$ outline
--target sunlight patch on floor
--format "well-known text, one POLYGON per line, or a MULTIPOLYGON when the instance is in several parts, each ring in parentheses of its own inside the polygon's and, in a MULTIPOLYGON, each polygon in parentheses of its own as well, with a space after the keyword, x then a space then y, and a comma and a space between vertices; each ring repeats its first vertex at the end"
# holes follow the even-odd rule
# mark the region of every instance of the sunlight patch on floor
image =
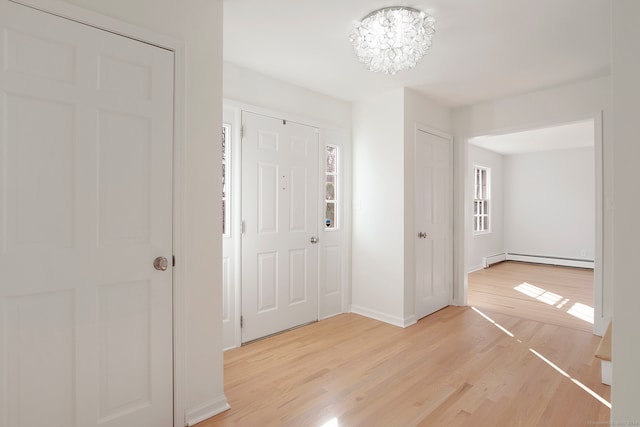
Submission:
POLYGON ((334 418, 330 420, 321 425, 320 427, 339 427, 338 420, 337 418, 334 418))
POLYGON ((488 316, 476 308, 472 306, 472 310, 473 310, 479 314, 503 332, 511 337, 515 338, 514 334, 509 331, 505 328, 496 322, 488 316))
POLYGON ((566 312, 569 314, 592 324, 594 323, 594 308, 581 303, 576 303, 566 312))
MULTIPOLYGON (((570 302, 570 299, 564 297, 531 284, 524 282, 512 288, 515 290, 525 295, 552 306, 554 306, 559 309, 563 309, 565 305, 570 302)), ((592 324, 594 323, 594 308, 581 303, 576 302, 565 312, 579 319, 592 324)))
POLYGON ((563 297, 554 293, 550 292, 538 287, 525 282, 513 288, 516 289, 515 290, 545 303, 549 305, 556 305, 563 297))
POLYGON ((539 358, 553 368, 558 372, 564 376, 568 378, 575 384, 595 398, 610 409, 612 408, 612 404, 578 380, 572 377, 567 373, 552 362, 546 358, 538 352, 531 348, 529 350, 539 358))
MULTIPOLYGON (((576 385, 606 406, 610 409, 612 408, 612 404, 578 380, 570 376, 570 375, 544 356, 532 348, 528 350, 535 355, 541 360, 557 371, 559 373, 572 381, 576 385)), ((477 313, 509 336, 514 338, 518 343, 523 344, 521 340, 515 337, 514 334, 507 330, 483 312, 472 306, 471 309, 477 313)), ((585 310, 584 307, 589 307, 583 304, 579 304, 583 307, 578 307, 576 311, 585 310)), ((575 306, 580 303, 576 303, 575 306)), ((593 317, 593 312, 591 312, 591 313, 593 317)))

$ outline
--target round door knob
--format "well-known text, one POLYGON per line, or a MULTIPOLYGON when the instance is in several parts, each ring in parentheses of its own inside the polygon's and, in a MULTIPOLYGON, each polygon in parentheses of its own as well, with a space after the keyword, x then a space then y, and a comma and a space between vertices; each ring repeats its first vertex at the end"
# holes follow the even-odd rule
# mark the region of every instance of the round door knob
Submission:
POLYGON ((168 267, 168 262, 167 258, 161 256, 156 258, 155 258, 153 262, 153 265, 156 270, 162 271, 166 271, 168 267))
POLYGON ((314 244, 318 243, 319 240, 318 237, 311 237, 310 242, 314 244))

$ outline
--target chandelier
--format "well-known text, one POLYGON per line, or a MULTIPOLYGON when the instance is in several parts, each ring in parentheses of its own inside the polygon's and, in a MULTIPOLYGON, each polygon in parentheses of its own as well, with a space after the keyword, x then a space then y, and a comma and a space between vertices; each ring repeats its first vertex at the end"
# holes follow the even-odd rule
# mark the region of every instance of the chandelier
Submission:
POLYGON ((358 58, 369 70, 393 75, 398 71, 412 69, 426 52, 432 44, 432 38, 435 32, 435 19, 426 13, 410 7, 388 7, 374 11, 363 18, 361 22, 355 24, 350 36, 351 43, 358 58))

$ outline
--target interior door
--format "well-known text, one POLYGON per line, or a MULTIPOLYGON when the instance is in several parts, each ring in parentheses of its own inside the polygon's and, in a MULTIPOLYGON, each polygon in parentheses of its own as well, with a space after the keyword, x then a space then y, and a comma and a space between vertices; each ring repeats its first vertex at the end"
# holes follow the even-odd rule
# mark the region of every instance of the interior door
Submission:
POLYGON ((3 0, 0 9, 0 294, 0 426, 153 427, 172 426, 172 276, 170 264, 165 272, 152 266, 156 257, 171 259, 172 244, 173 56, 171 52, 3 0))
POLYGON ((416 315, 418 319, 430 314, 450 304, 452 299, 452 242, 453 238, 452 227, 452 163, 451 144, 449 140, 434 134, 418 130, 416 134, 415 159, 415 174, 416 268, 416 315))
POLYGON ((242 215, 243 219, 242 252, 242 342, 246 342, 318 319, 318 132, 316 128, 256 114, 242 112, 244 135, 242 142, 242 215))

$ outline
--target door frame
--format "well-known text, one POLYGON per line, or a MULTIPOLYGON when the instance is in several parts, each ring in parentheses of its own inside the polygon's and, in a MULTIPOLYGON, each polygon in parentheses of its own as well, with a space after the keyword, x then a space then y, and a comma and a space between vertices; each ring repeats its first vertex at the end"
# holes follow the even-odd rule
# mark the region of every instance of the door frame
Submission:
MULTIPOLYGON (((344 128, 304 116, 269 107, 263 107, 229 98, 223 98, 223 108, 231 117, 232 134, 231 147, 232 153, 231 196, 231 228, 232 238, 235 242, 233 267, 234 281, 228 297, 229 326, 233 330, 228 334, 233 336, 233 343, 226 343, 224 350, 241 347, 240 317, 241 313, 241 261, 242 181, 242 143, 241 138, 242 112, 246 112, 279 118, 286 117, 288 121, 319 128, 319 145, 318 194, 320 198, 324 193, 324 148, 327 143, 338 146, 340 151, 339 168, 341 175, 339 202, 342 206, 339 212, 340 229, 335 231, 327 231, 320 227, 318 231, 319 238, 318 319, 322 320, 347 311, 350 302, 351 286, 351 217, 352 213, 351 194, 352 173, 347 166, 351 164, 351 142, 349 131, 344 128), (327 242, 327 233, 332 233, 340 252, 339 293, 339 313, 334 310, 323 311, 326 300, 322 294, 323 264, 323 251, 327 242)), ((319 218, 324 218, 324 199, 320 199, 318 210, 319 218)))
POLYGON ((594 121, 595 181, 595 244, 593 293, 594 297, 594 319, 593 332, 597 335, 603 335, 611 317, 604 313, 603 273, 604 241, 604 209, 605 211, 603 169, 604 165, 603 138, 603 111, 598 111, 590 114, 576 114, 554 120, 526 123, 504 128, 494 128, 476 132, 463 136, 460 141, 460 148, 455 161, 459 168, 456 173, 457 187, 460 191, 457 195, 454 203, 459 203, 461 212, 456 213, 454 220, 463 234, 455 237, 456 251, 458 258, 454 265, 454 304, 462 306, 467 306, 468 273, 465 268, 467 255, 468 241, 472 233, 471 226, 471 196, 472 192, 467 175, 469 139, 480 136, 506 134, 588 120, 594 121))
POLYGON ((186 255, 184 248, 185 215, 183 211, 184 201, 184 186, 186 182, 186 169, 184 164, 186 156, 184 114, 185 90, 185 43, 177 39, 106 16, 60 0, 1 0, 15 3, 125 37, 171 51, 174 56, 174 91, 173 106, 174 110, 173 127, 173 243, 173 255, 183 260, 173 268, 173 331, 173 426, 178 427, 185 426, 185 351, 186 333, 185 329, 186 313, 183 264, 186 255))

